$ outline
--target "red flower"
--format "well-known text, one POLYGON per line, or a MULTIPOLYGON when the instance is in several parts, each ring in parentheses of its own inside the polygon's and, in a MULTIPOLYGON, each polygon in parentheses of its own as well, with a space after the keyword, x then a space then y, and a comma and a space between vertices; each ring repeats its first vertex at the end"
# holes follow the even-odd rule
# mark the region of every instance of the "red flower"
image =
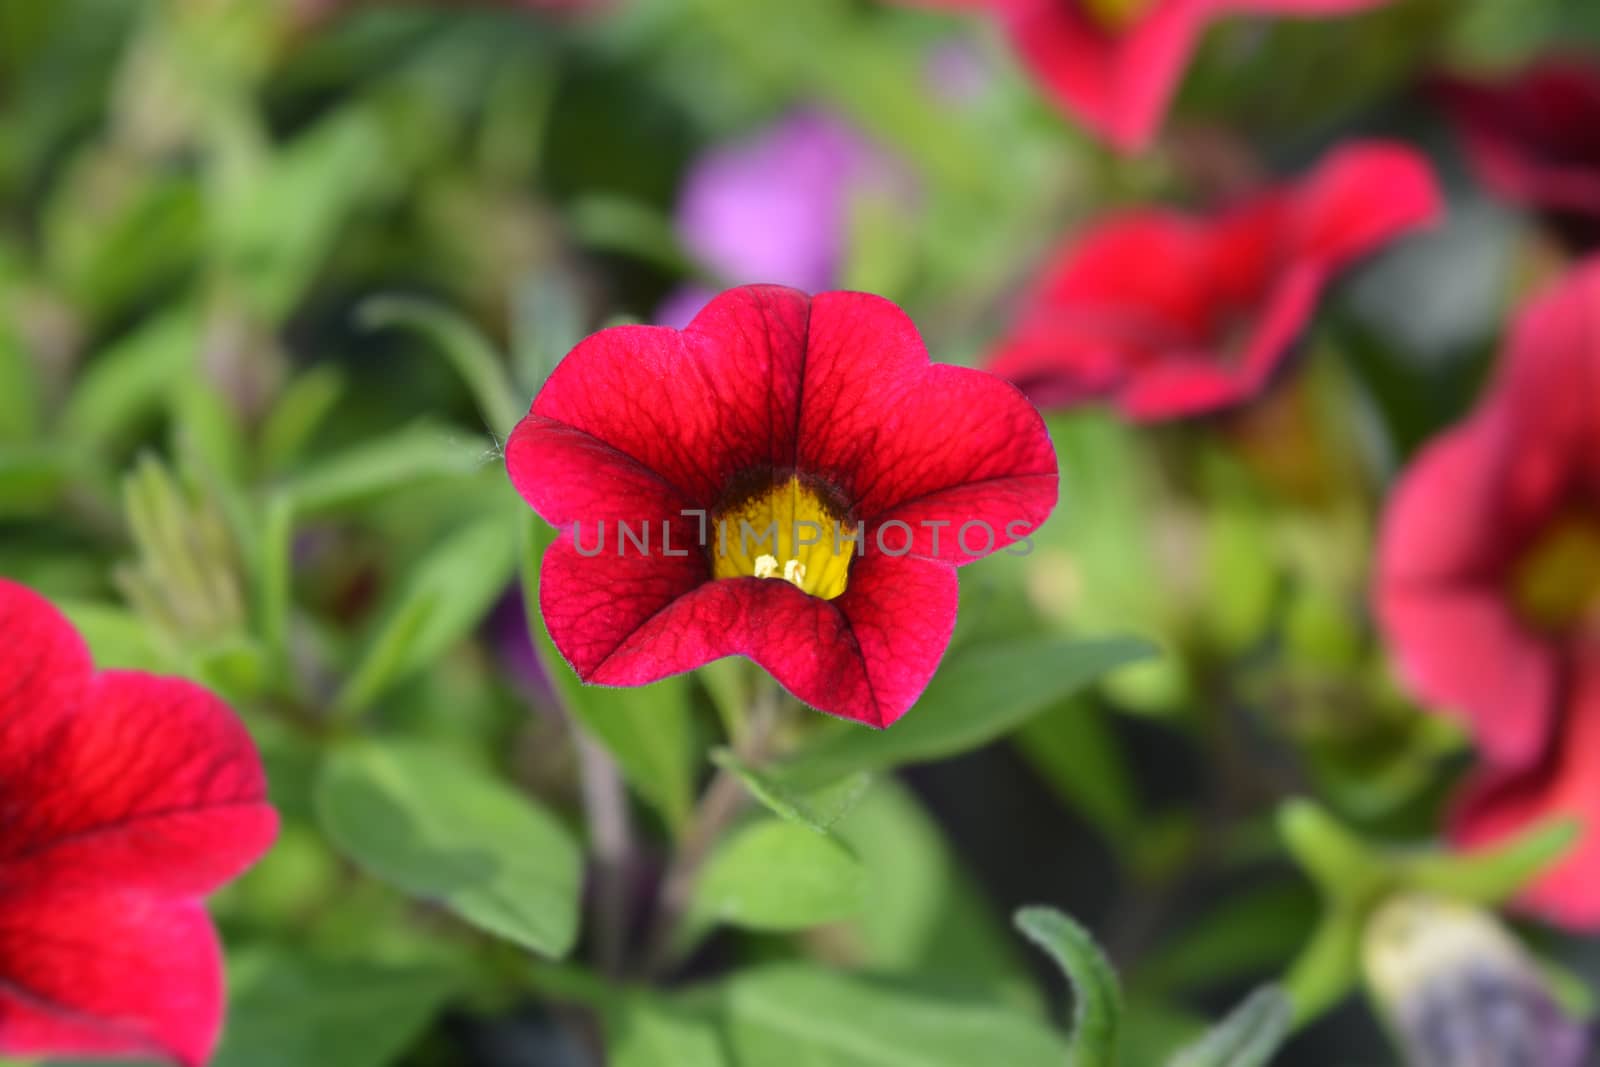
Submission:
POLYGON ((265 780, 251 739, 233 715, 209 693, 185 681, 117 671, 94 672, 87 649, 66 620, 44 600, 22 586, 0 579, 0 1053, 26 1055, 158 1055, 192 1066, 208 1059, 220 1026, 223 996, 219 945, 199 897, 246 869, 273 841, 277 817, 265 803, 265 780))
POLYGON ((989 11, 1002 21, 1021 57, 1047 91, 1069 111, 1119 149, 1133 152, 1147 145, 1161 123, 1191 55, 1208 23, 1225 14, 1244 13, 1315 17, 1356 12, 1381 5, 1389 0, 898 0, 916 6, 989 11))
POLYGON ((751 286, 722 293, 683 332, 663 327, 619 327, 589 337, 559 365, 508 442, 508 471, 517 490, 549 523, 566 528, 543 559, 540 606, 556 645, 586 682, 637 686, 736 653, 753 658, 798 698, 822 710, 884 728, 910 708, 932 676, 952 634, 957 604, 956 567, 1027 536, 1053 509, 1057 491, 1056 458, 1040 417, 1009 384, 976 370, 930 363, 913 323, 887 300, 859 293, 806 294, 781 287, 751 286), (757 543, 776 524, 775 539, 757 543))
MULTIPOLYGON (((1500 378, 1474 416, 1430 445, 1403 476, 1389 506, 1380 546, 1375 603, 1405 679, 1420 697, 1463 719, 1476 737, 1485 765, 1458 812, 1457 835, 1468 845, 1498 839, 1545 816, 1576 815, 1592 825, 1600 814, 1600 614, 1600 263, 1596 261, 1530 307, 1516 329, 1500 378)), ((1600 927, 1600 832, 1587 832, 1575 852, 1530 891, 1527 903, 1555 919, 1575 925, 1600 927)))
POLYGON ((1015 326, 993 357, 991 369, 1014 380, 1041 405, 1069 405, 1105 397, 1134 419, 1163 419, 1209 412, 1243 401, 1259 392, 1311 319, 1323 288, 1352 261, 1437 218, 1441 210, 1440 195, 1425 160, 1404 146, 1374 142, 1352 144, 1333 153, 1297 186, 1271 190, 1212 218, 1195 218, 1167 210, 1138 210, 1110 218, 1071 240, 1053 257, 1025 301, 1015 326))
POLYGON ((1600 240, 1600 63, 1588 58, 1557 56, 1542 60, 1509 81, 1479 81, 1450 77, 1435 79, 1432 91, 1452 115, 1471 161, 1483 182, 1499 196, 1547 215, 1562 234, 1581 246, 1600 240))

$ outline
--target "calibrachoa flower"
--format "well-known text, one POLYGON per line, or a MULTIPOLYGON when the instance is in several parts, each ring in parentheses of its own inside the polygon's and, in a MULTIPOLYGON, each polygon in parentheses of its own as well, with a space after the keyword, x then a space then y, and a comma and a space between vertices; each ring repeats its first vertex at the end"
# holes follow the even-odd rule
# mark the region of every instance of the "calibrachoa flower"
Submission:
POLYGON ((1498 196, 1546 215, 1564 236, 1582 246, 1600 241, 1600 60, 1575 56, 1546 57, 1511 79, 1486 81, 1446 76, 1433 81, 1434 95, 1450 110, 1470 159, 1483 182, 1498 196))
MULTIPOLYGON (((912 185, 908 174, 885 152, 842 119, 821 110, 803 110, 791 114, 753 138, 716 149, 698 160, 687 175, 677 210, 676 227, 686 250, 724 281, 734 283, 775 283, 814 293, 838 285, 848 243, 852 209, 862 196, 889 196, 912 185)), ((690 285, 670 296, 657 317, 662 324, 683 327, 712 298, 714 291, 690 285)))
POLYGON ((734 653, 750 656, 799 699, 828 712, 882 728, 896 721, 922 693, 949 642, 957 608, 956 567, 1026 537, 1051 512, 1057 497, 1057 462, 1041 418, 1010 384, 979 371, 930 363, 916 328, 898 308, 877 296, 838 292, 812 296, 781 287, 751 286, 722 293, 683 332, 664 327, 618 327, 587 338, 559 365, 508 442, 508 469, 516 489, 546 520, 564 530, 544 557, 539 604, 556 645, 585 682, 638 686, 734 653))
POLYGON ((1109 218, 1068 241, 1052 258, 1024 301, 1014 326, 992 358, 991 369, 1014 380, 1040 405, 1071 405, 1097 399, 1109 400, 1130 418, 1149 420, 1196 415, 1233 405, 1258 393, 1310 322, 1324 288, 1352 262, 1439 217, 1441 198, 1425 159, 1406 147, 1382 142, 1361 142, 1338 149, 1298 184, 1269 190, 1212 217, 1195 217, 1164 209, 1139 209, 1109 218))
POLYGON ((223 1004, 220 948, 200 898, 247 868, 272 843, 277 827, 257 752, 239 720, 211 694, 189 682, 121 671, 94 672, 86 646, 65 619, 45 600, 20 585, 0 579, 0 1052, 16 1055, 156 1055, 194 1066, 207 1060, 218 1036, 223 1004))
POLYGON ((1488 843, 1548 817, 1575 816, 1589 827, 1574 851, 1529 891, 1526 903, 1552 918, 1575 926, 1600 927, 1600 770, 1594 761, 1600 750, 1600 263, 1590 263, 1523 313, 1499 378, 1474 416, 1430 445, 1403 476, 1391 500, 1381 539, 1375 602, 1404 678, 1419 696, 1465 721, 1478 742, 1484 765, 1458 812, 1455 831, 1465 844, 1488 843))
POLYGON ((1318 17, 1356 12, 1382 5, 1389 0, 897 0, 913 6, 984 11, 1000 19, 1019 54, 1046 91, 1075 116, 1122 151, 1136 151, 1147 145, 1159 127, 1191 56, 1209 22, 1231 13, 1318 17))

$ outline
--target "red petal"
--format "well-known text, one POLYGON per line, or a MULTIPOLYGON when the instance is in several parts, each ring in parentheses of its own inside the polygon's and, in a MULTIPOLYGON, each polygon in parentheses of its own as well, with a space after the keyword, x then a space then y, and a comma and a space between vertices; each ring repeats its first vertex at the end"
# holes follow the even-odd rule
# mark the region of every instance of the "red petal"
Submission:
POLYGON ((612 527, 619 521, 656 524, 696 505, 658 473, 590 433, 540 415, 531 414, 518 423, 507 443, 506 454, 509 477, 517 491, 547 522, 563 528, 580 522, 586 548, 595 542, 598 526, 612 527))
POLYGON ((1148 422, 1196 416, 1224 409, 1249 398, 1253 391, 1238 373, 1220 364, 1212 353, 1197 353, 1191 356, 1168 356, 1160 363, 1134 376, 1117 395, 1117 406, 1131 420, 1148 422))
POLYGON ((1331 270, 1376 250, 1398 236, 1437 221, 1443 215, 1443 200, 1430 166, 1421 154, 1403 145, 1383 142, 1356 142, 1336 150, 1319 163, 1313 175, 1294 193, 1298 231, 1295 242, 1297 257, 1317 259, 1331 270))
POLYGON ((1056 504, 1058 471, 1054 450, 1039 414, 1011 384, 986 372, 930 363, 914 324, 895 305, 881 298, 855 293, 827 293, 814 298, 805 368, 799 440, 799 467, 834 480, 871 531, 882 522, 904 521, 916 536, 912 554, 963 564, 1011 543, 1038 527, 1056 504), (989 546, 970 554, 958 546, 958 529, 969 522, 983 524, 970 530, 968 547, 989 546), (933 552, 938 527, 923 527, 924 522, 949 524, 933 552))
POLYGON ((1025 303, 1019 324, 989 362, 989 369, 1018 383, 1039 403, 1065 406, 1116 392, 1123 383, 1156 367, 1172 350, 1205 353, 1215 315, 1213 253, 1205 227, 1174 213, 1150 211, 1116 216, 1064 245, 1053 257, 1025 303))
MULTIPOLYGON (((207 892, 242 872, 269 847, 276 834, 277 816, 266 803, 266 783, 259 758, 244 725, 216 697, 187 681, 108 671, 96 677, 81 711, 59 721, 48 743, 0 781, 0 806, 15 813, 0 836, 0 872, 12 879, 91 887, 140 888, 185 894, 207 892)), ((23 754, 13 749, 4 754, 8 760, 23 754)))
POLYGON ((1065 243, 1054 253, 1028 299, 1026 310, 1035 314, 1073 306, 1092 310, 1079 313, 1093 316, 1096 323, 1139 330, 1137 337, 1153 347, 1199 340, 1208 331, 1213 311, 1207 272, 1214 254, 1207 225, 1175 212, 1146 210, 1115 215, 1065 243), (1126 324, 1107 319, 1112 311, 1133 317, 1126 324))
POLYGON ((70 893, 22 890, 0 894, 0 1050, 11 1055, 161 1055, 192 1067, 207 1061, 218 1036, 223 1004, 221 958, 215 935, 202 907, 195 902, 167 900, 144 894, 70 893))
MULTIPOLYGON (((784 466, 792 462, 798 393, 811 303, 804 293, 775 286, 748 286, 728 291, 711 302, 682 333, 665 327, 628 326, 604 330, 585 340, 558 365, 537 398, 530 413, 571 427, 656 475, 679 496, 705 508, 713 504, 733 473, 758 466, 784 466)), ((575 516, 590 496, 569 497, 576 485, 541 487, 537 454, 519 456, 513 475, 524 495, 552 522, 575 516)), ((607 465, 608 477, 620 470, 620 461, 607 465)))
POLYGON ((1498 84, 1451 78, 1437 78, 1431 87, 1460 128, 1469 155, 1482 180, 1502 197, 1548 210, 1600 215, 1600 167, 1582 162, 1600 118, 1600 68, 1588 57, 1553 57, 1541 61, 1509 82, 1498 84))
POLYGON ((1502 407, 1509 422, 1508 436, 1515 444, 1501 464, 1510 468, 1507 504, 1518 513, 1542 517, 1553 497, 1576 491, 1600 496, 1600 377, 1600 260, 1593 260, 1574 271, 1553 290, 1532 303, 1517 322, 1510 349, 1489 399, 1502 407))
POLYGON ((1412 588, 1391 584, 1379 592, 1378 610, 1404 680, 1419 697, 1443 711, 1460 715, 1470 726, 1487 759, 1506 767, 1521 767, 1536 758, 1555 726, 1558 674, 1558 659, 1516 620, 1497 589, 1412 588))
POLYGON ((27 767, 32 754, 42 749, 60 719, 75 714, 83 702, 91 680, 92 664, 88 648, 67 620, 44 598, 17 583, 0 578, 0 786, 27 767))
POLYGON ((1600 748, 1600 660, 1591 651, 1571 668, 1567 699, 1561 711, 1562 733, 1547 747, 1546 758, 1528 770, 1509 774, 1492 772, 1475 781, 1464 796, 1454 819, 1453 836, 1466 848, 1490 845, 1530 829, 1543 820, 1577 818, 1585 828, 1576 846, 1523 894, 1521 901, 1531 910, 1567 927, 1600 930, 1600 896, 1594 889, 1600 882, 1600 777, 1593 773, 1592 754, 1600 748))
POLYGON ((642 685, 735 653, 751 657, 797 698, 821 710, 880 727, 891 724, 913 704, 932 676, 953 632, 957 601, 955 572, 946 564, 912 558, 889 558, 872 552, 853 561, 845 594, 831 601, 809 596, 783 580, 756 579, 692 580, 687 564, 674 573, 659 567, 659 559, 635 560, 639 569, 629 569, 627 558, 579 556, 564 538, 547 552, 542 572, 542 603, 553 638, 587 681, 612 685, 642 685))
POLYGON ((1553 725, 1556 661, 1549 648, 1518 623, 1506 598, 1504 573, 1520 539, 1517 528, 1538 526, 1544 515, 1520 516, 1507 490, 1506 468, 1514 453, 1502 421, 1491 412, 1430 444, 1407 471, 1392 494, 1379 540, 1376 591, 1377 611, 1405 680, 1423 699, 1464 715, 1490 758, 1501 765, 1524 766, 1543 749, 1553 725))
POLYGON ((205 892, 245 869, 273 840, 277 816, 265 805, 266 785, 259 758, 246 730, 220 701, 191 682, 120 672, 89 675, 87 654, 69 623, 46 601, 15 583, 0 582, 0 812, 0 881, 124 889, 138 887, 185 893, 205 892))
POLYGON ((648 622, 665 614, 676 601, 712 579, 706 555, 699 545, 697 528, 681 521, 668 525, 672 552, 687 551, 688 556, 668 556, 659 544, 661 525, 651 523, 649 551, 641 552, 630 542, 619 546, 620 531, 611 523, 581 525, 581 547, 567 531, 546 549, 541 567, 540 609, 555 645, 583 681, 611 684, 643 684, 688 668, 665 669, 638 681, 618 681, 608 664, 648 622))
POLYGON ((1074 5, 1053 0, 1011 0, 1005 13, 1016 49, 1048 92, 1120 150, 1135 151, 1147 145, 1161 122, 1206 20, 1209 5, 1201 0, 1165 0, 1133 26, 1118 35, 1096 26, 1074 5))

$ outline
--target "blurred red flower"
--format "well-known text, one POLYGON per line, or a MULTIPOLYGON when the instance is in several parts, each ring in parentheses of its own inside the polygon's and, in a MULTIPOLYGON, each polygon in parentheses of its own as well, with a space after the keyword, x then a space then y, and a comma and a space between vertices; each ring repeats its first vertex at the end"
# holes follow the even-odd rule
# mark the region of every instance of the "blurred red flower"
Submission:
POLYGON ((224 1011, 219 945, 200 898, 247 868, 272 843, 277 825, 257 752, 240 721, 210 693, 186 681, 119 671, 94 672, 86 646, 65 619, 44 598, 0 578, 0 1052, 19 1055, 156 1055, 194 1066, 210 1057, 224 1011))
POLYGON ((1471 162, 1483 182, 1498 196, 1546 215, 1563 237, 1582 247, 1600 241, 1600 60, 1573 56, 1553 56, 1542 59, 1511 79, 1483 81, 1457 77, 1436 77, 1431 87, 1434 96, 1449 110, 1471 162))
POLYGON ((1048 516, 1058 496, 1056 457, 1040 416, 1011 385, 980 371, 930 363, 915 326, 895 305, 871 295, 838 292, 812 296, 776 286, 750 286, 720 295, 681 332, 667 327, 618 327, 590 336, 559 365, 508 442, 510 480, 533 508, 563 532, 543 558, 540 605, 555 644, 585 682, 638 686, 734 653, 751 657, 800 700, 828 712, 885 728, 908 709, 929 682, 951 637, 958 602, 955 567, 1023 538, 1048 516), (741 523, 758 534, 777 524, 771 546, 745 538, 741 523), (625 541, 619 521, 645 533, 645 546, 625 541))
POLYGON ((1404 474, 1391 499, 1380 543, 1375 603, 1404 679, 1419 697, 1464 720, 1479 743, 1483 766, 1458 810, 1455 831, 1465 845, 1493 842, 1544 817, 1576 816, 1592 824, 1573 853, 1530 891, 1526 903, 1549 917, 1574 926, 1600 927, 1600 836, 1593 824, 1600 816, 1600 561, 1600 262, 1592 262, 1528 308, 1516 329, 1498 380, 1472 417, 1431 444, 1404 474))
POLYGON ((1209 22, 1231 13, 1318 17, 1356 12, 1382 5, 1391 0, 897 0, 914 6, 988 11, 1001 20, 1022 59, 1045 88, 1060 104, 1118 149, 1131 152, 1146 147, 1160 125, 1189 60, 1209 22))
POLYGON ((1357 142, 1338 149, 1297 185, 1269 190, 1215 216, 1198 218, 1169 210, 1138 209, 1106 219, 1056 251, 1025 299, 1014 326, 993 356, 990 369, 1017 382, 1037 403, 1052 407, 1108 398, 1130 419, 1153 420, 1197 415, 1233 405, 1258 393, 1309 323, 1323 289, 1350 262, 1439 217, 1442 200, 1429 167, 1419 154, 1395 143, 1357 142))

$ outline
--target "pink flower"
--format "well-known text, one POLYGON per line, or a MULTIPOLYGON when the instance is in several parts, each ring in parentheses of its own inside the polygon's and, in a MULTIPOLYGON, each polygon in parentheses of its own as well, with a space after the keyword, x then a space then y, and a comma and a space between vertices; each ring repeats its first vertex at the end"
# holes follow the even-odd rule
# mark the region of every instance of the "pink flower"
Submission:
POLYGON ((980 371, 930 363, 913 323, 887 300, 859 293, 806 294, 781 287, 751 285, 718 296, 683 332, 659 326, 603 330, 578 346, 557 368, 508 442, 508 468, 513 485, 544 519, 565 530, 544 557, 539 605, 557 647, 585 682, 637 686, 737 653, 755 660, 798 698, 824 711, 883 728, 902 716, 925 688, 950 640, 957 608, 956 567, 1024 538, 1052 511, 1057 495, 1056 457, 1040 417, 1012 386, 980 371))

